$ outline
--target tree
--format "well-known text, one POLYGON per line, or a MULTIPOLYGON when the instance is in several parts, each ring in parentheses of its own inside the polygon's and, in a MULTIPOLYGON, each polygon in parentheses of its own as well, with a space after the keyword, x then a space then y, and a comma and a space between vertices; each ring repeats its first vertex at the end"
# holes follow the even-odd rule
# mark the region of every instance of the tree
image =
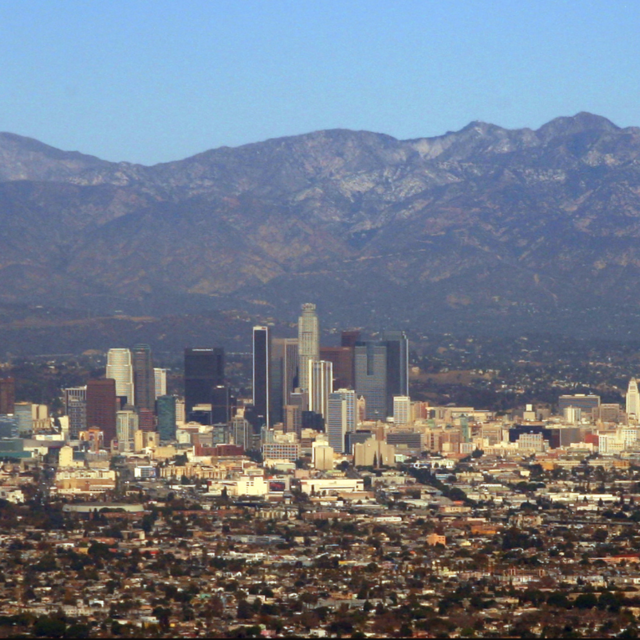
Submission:
POLYGON ((42 616, 34 623, 34 634, 38 637, 59 638, 64 637, 66 628, 66 626, 64 622, 58 619, 46 616, 42 616))
POLYGON ((598 598, 592 593, 584 593, 579 595, 576 599, 574 603, 577 609, 591 609, 598 605, 598 598))
POLYGON ((250 619, 253 614, 251 607, 246 599, 239 600, 237 611, 237 618, 243 620, 250 619))

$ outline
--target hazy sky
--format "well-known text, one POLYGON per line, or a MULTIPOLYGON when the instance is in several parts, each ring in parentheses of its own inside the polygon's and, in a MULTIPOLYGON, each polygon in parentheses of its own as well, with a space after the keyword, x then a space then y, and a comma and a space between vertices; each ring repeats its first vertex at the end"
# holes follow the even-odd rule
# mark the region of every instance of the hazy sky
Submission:
POLYGON ((640 125, 640 5, 636 2, 588 0, 365 0, 200 0, 14 0, 0 4, 0 129, 33 137, 62 149, 75 149, 107 159, 152 163, 182 158, 206 149, 328 128, 366 129, 404 138, 438 135, 478 119, 509 127, 537 127, 554 117, 588 110, 605 116, 622 126, 640 125))

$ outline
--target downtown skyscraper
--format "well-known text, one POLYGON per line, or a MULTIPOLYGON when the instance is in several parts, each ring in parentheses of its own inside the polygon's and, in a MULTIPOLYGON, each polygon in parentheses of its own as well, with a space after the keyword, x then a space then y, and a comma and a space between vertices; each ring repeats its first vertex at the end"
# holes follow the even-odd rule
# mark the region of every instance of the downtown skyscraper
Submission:
POLYGON ((184 354, 185 382, 185 411, 187 419, 194 406, 200 404, 209 404, 218 407, 223 403, 228 404, 225 380, 225 363, 224 350, 220 348, 186 348, 184 354))
POLYGON ((266 326, 253 326, 253 403, 256 413, 263 418, 264 424, 268 427, 270 424, 270 374, 271 356, 269 328, 266 326))
POLYGON ((316 360, 310 360, 308 364, 309 369, 308 373, 309 385, 309 410, 321 415, 326 420, 328 413, 328 404, 329 396, 333 391, 333 367, 332 362, 316 360))
POLYGON ((346 434, 355 432, 356 428, 356 395, 354 390, 340 389, 329 395, 328 402, 328 413, 326 421, 326 431, 329 445, 336 453, 342 453, 346 451, 346 434))
POLYGON ((135 406, 139 409, 154 410, 155 400, 155 380, 152 353, 149 345, 143 344, 139 344, 134 347, 132 352, 133 379, 135 406))
POLYGON ((319 325, 316 310, 316 305, 311 303, 306 303, 302 305, 302 313, 299 318, 298 323, 298 343, 299 365, 299 387, 306 391, 310 391, 309 382, 309 362, 319 360, 319 325))
POLYGON ((270 388, 271 398, 270 403, 271 415, 270 424, 285 421, 285 407, 292 404, 291 397, 295 390, 299 385, 298 366, 299 368, 298 340, 289 338, 281 339, 276 338, 271 341, 270 388))
POLYGON ((126 398, 126 404, 133 405, 135 400, 134 395, 134 388, 132 358, 131 351, 127 348, 113 348, 108 351, 107 357, 106 378, 115 380, 117 396, 126 398))

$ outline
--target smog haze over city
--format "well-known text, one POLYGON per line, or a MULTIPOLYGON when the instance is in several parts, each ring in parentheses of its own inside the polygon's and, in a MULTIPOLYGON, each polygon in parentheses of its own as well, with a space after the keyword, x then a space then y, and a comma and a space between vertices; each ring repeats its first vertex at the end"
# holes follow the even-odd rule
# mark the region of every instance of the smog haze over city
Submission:
POLYGON ((638 637, 640 622, 640 162, 640 14, 632 3, 477 0, 306 2, 253 0, 96 2, 27 0, 0 6, 0 416, 0 637, 466 637, 638 637))

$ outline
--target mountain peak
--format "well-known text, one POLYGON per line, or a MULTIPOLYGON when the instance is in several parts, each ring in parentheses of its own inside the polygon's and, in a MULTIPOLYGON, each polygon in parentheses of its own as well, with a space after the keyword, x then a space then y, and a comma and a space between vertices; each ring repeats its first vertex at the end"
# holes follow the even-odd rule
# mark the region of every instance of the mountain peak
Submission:
POLYGON ((588 131, 598 131, 604 133, 614 132, 620 130, 617 126, 605 117, 587 112, 580 112, 573 116, 569 116, 557 117, 539 128, 536 133, 546 141, 553 137, 571 135, 588 131))

